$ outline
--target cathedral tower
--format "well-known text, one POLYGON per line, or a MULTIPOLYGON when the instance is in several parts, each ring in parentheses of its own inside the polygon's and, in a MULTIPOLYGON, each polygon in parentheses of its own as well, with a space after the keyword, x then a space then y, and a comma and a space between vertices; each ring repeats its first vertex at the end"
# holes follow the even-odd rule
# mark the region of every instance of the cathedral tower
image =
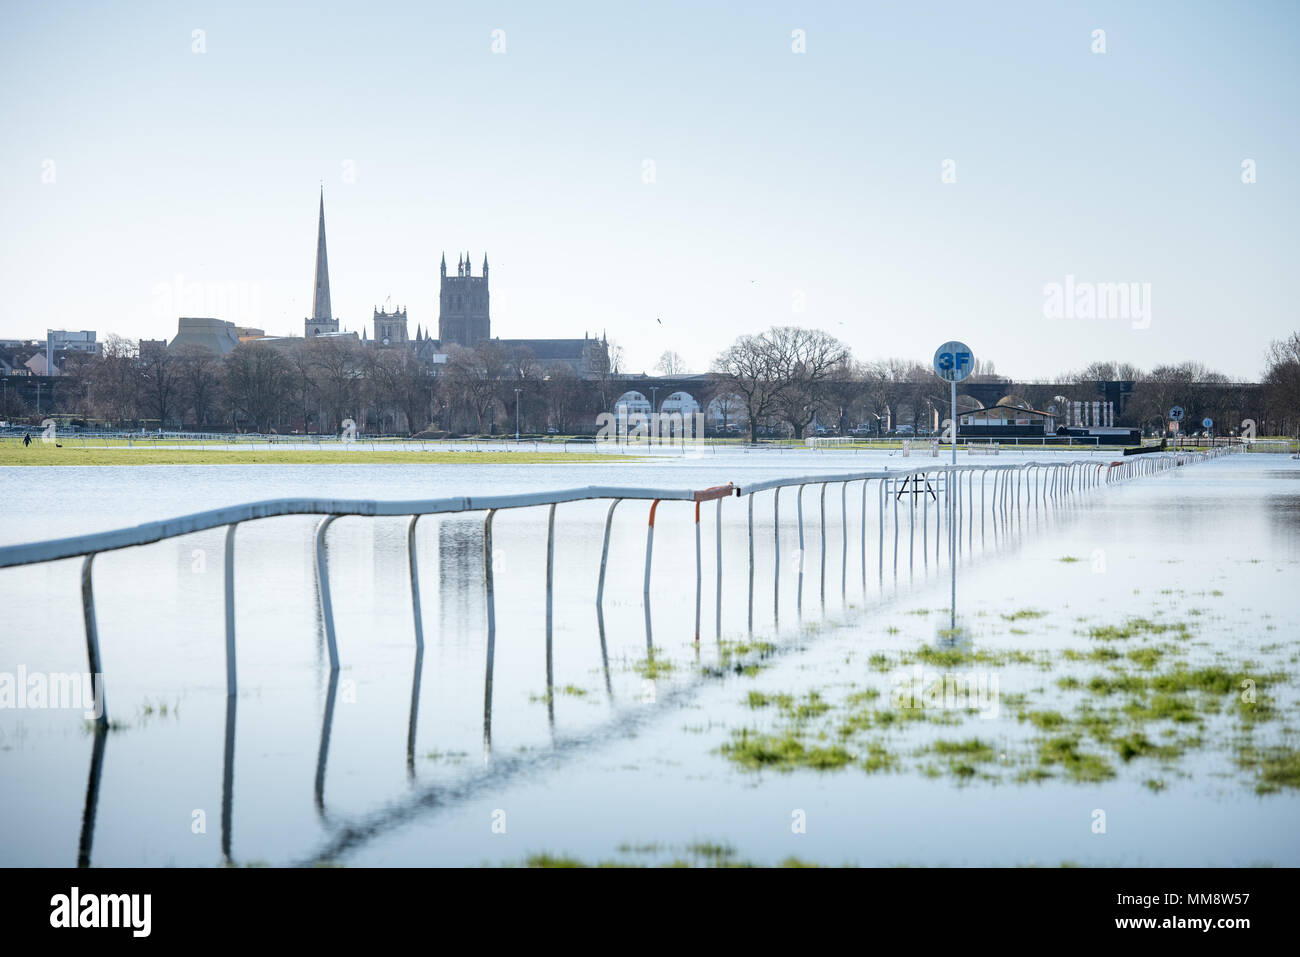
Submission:
POLYGON ((469 348, 490 337, 490 320, 488 278, 488 261, 485 253, 481 277, 472 276, 469 254, 465 253, 459 260, 456 277, 448 276, 444 252, 440 269, 439 338, 443 347, 454 344, 469 348))
POLYGON ((405 308, 397 307, 390 314, 377 306, 374 311, 373 321, 374 327, 374 341, 381 347, 385 347, 405 345, 409 344, 407 313, 405 308))

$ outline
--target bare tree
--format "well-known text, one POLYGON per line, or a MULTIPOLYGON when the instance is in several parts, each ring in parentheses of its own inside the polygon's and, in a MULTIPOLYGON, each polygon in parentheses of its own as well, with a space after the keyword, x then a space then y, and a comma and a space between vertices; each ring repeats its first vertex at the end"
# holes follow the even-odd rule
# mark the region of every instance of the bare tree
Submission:
POLYGON ((298 417, 302 419, 304 433, 311 433, 311 424, 315 419, 318 433, 324 429, 324 423, 319 421, 319 412, 321 407, 314 351, 310 347, 311 340, 304 340, 295 344, 286 354, 286 374, 289 378, 286 401, 298 417))
POLYGON ((94 404, 92 408, 120 427, 136 419, 140 405, 141 386, 137 363, 138 351, 136 342, 111 333, 106 339, 100 356, 92 363, 90 388, 94 404))
POLYGON ((175 359, 178 371, 178 385, 184 409, 188 409, 193 416, 193 421, 200 429, 207 426, 218 399, 221 381, 218 360, 210 351, 200 346, 191 345, 179 349, 175 359))
POLYGON ((182 402, 181 378, 178 361, 163 350, 158 350, 147 359, 140 359, 140 383, 143 405, 158 420, 160 428, 166 428, 169 419, 176 418, 183 411, 182 402))
POLYGON ((685 363, 680 354, 671 350, 662 353, 656 365, 656 369, 666 376, 676 376, 682 374, 686 371, 685 363))
POLYGON ((288 390, 287 364, 277 349, 253 343, 246 343, 240 345, 227 355, 223 364, 223 378, 226 397, 237 418, 241 415, 254 431, 269 432, 284 408, 288 390))
POLYGON ((498 348, 499 369, 496 373, 499 377, 497 397, 501 407, 516 415, 524 431, 534 432, 535 419, 545 415, 546 402, 543 390, 545 371, 531 350, 525 347, 498 348))
POLYGON ((477 431, 482 434, 495 424, 494 407, 498 401, 498 392, 506 367, 501 347, 490 341, 485 341, 471 350, 454 346, 449 348, 449 358, 442 376, 441 387, 450 406, 473 420, 477 431))
POLYGON ((357 340, 343 337, 316 337, 307 346, 311 353, 316 389, 324 414, 324 420, 320 424, 320 431, 339 431, 343 419, 360 415, 360 386, 362 377, 361 346, 357 340))
POLYGON ((1285 339, 1272 342, 1267 353, 1267 364, 1263 379, 1263 401, 1272 424, 1280 434, 1293 435, 1300 429, 1300 331, 1285 339))
POLYGON ((609 411, 614 400, 621 394, 620 381, 623 373, 624 353, 622 347, 610 341, 604 347, 593 351, 590 371, 597 385, 597 391, 600 402, 600 412, 609 411))
POLYGON ((575 372, 567 365, 557 365, 550 370, 544 385, 547 411, 551 425, 563 434, 571 432, 583 392, 582 383, 575 372))
POLYGON ((757 428, 774 413, 781 384, 778 379, 780 368, 777 359, 777 345, 770 331, 757 335, 742 335, 714 361, 713 370, 722 381, 722 388, 738 397, 744 407, 749 425, 751 442, 757 442, 757 428))

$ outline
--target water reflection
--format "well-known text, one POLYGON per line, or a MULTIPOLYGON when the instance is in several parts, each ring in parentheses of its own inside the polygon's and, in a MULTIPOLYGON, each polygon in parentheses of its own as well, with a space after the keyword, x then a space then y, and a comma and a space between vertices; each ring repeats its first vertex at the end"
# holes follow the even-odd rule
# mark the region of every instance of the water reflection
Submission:
POLYGON ((84 868, 90 866, 96 816, 108 729, 100 723, 95 723, 93 732, 94 738, 80 834, 78 856, 78 866, 84 868))
MULTIPOLYGON (((968 474, 966 507, 960 504, 961 478, 948 487, 924 475, 910 484, 887 479, 877 481, 877 568, 883 591, 887 525, 893 524, 894 587, 898 588, 898 560, 905 546, 912 566, 916 537, 922 537, 923 568, 929 569, 930 514, 932 510, 937 557, 941 541, 947 541, 954 584, 947 628, 940 628, 935 638, 940 647, 955 647, 967 640, 957 622, 955 584, 957 547, 964 536, 972 549, 974 522, 993 526, 995 541, 1016 542, 1026 533, 1069 518, 1074 508, 1065 498, 1054 509, 1031 508, 1033 486, 1018 488, 994 475, 992 509, 974 507, 974 472, 968 474), (901 543, 900 506, 909 509, 909 544, 901 543)), ((459 609, 466 618, 477 619, 480 600, 486 611, 487 653, 484 680, 483 743, 485 765, 492 757, 493 673, 495 647, 495 581, 492 544, 492 515, 482 521, 452 520, 436 523, 440 607, 459 609)), ((415 522, 410 523, 406 542, 409 552, 415 644, 404 750, 405 776, 413 791, 408 800, 399 800, 394 823, 437 804, 434 788, 417 786, 415 751, 424 659, 415 522)), ((325 791, 331 735, 339 687, 339 671, 332 667, 327 673, 313 788, 314 806, 322 826, 346 842, 361 841, 386 829, 384 814, 369 817, 363 829, 328 812, 325 791)), ((545 676, 547 715, 553 755, 575 747, 592 747, 650 718, 645 714, 615 713, 611 719, 588 734, 564 737, 556 731, 553 621, 550 606, 553 552, 548 546, 545 676)), ((233 863, 234 770, 237 699, 227 695, 222 777, 221 852, 224 863, 233 863)), ((94 734, 77 863, 89 867, 108 732, 100 728, 94 734)), ((595 617, 601 669, 608 702, 615 703, 604 612, 598 602, 595 617)), ((773 626, 779 622, 780 568, 779 491, 774 493, 773 626)), ((519 759, 507 759, 501 767, 489 768, 463 787, 468 790, 504 781, 521 766, 519 759)), ((843 488, 841 494, 841 591, 846 594, 849 535, 843 488)), ((685 681, 658 699, 665 704, 689 695, 705 680, 697 667, 694 681, 685 681)), ((823 487, 820 527, 822 606, 827 563, 825 499, 823 487)), ((747 623, 753 629, 754 562, 751 552, 747 623)), ((653 652, 650 601, 644 603, 647 653, 653 652)), ((318 618, 317 662, 323 669, 325 623, 318 618)), ((863 594, 867 590, 866 520, 862 525, 863 594)), ((800 521, 800 560, 797 586, 801 586, 805 551, 800 521)), ((863 503, 870 499, 864 482, 863 503)), ((981 472, 981 501, 985 494, 981 472)))
POLYGON ((227 694, 226 701, 225 732, 223 758, 221 821, 221 849, 224 863, 232 865, 232 833, 234 766, 237 695, 227 694))

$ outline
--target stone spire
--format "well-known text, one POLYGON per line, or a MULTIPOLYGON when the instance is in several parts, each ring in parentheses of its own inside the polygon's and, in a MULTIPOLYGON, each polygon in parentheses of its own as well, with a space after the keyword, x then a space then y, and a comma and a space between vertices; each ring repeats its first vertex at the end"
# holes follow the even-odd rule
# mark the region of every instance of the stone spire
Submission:
POLYGON ((322 187, 320 202, 317 251, 315 273, 315 285, 313 311, 313 320, 330 321, 332 317, 327 261, 326 242, 322 187))

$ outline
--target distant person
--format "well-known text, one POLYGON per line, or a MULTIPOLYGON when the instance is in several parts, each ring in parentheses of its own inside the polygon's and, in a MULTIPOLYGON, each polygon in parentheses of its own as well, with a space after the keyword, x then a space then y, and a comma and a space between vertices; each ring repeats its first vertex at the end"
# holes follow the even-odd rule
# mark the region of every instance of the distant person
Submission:
POLYGON ((30 432, 26 432, 24 439, 24 447, 28 447, 31 443, 31 439, 30 432))

